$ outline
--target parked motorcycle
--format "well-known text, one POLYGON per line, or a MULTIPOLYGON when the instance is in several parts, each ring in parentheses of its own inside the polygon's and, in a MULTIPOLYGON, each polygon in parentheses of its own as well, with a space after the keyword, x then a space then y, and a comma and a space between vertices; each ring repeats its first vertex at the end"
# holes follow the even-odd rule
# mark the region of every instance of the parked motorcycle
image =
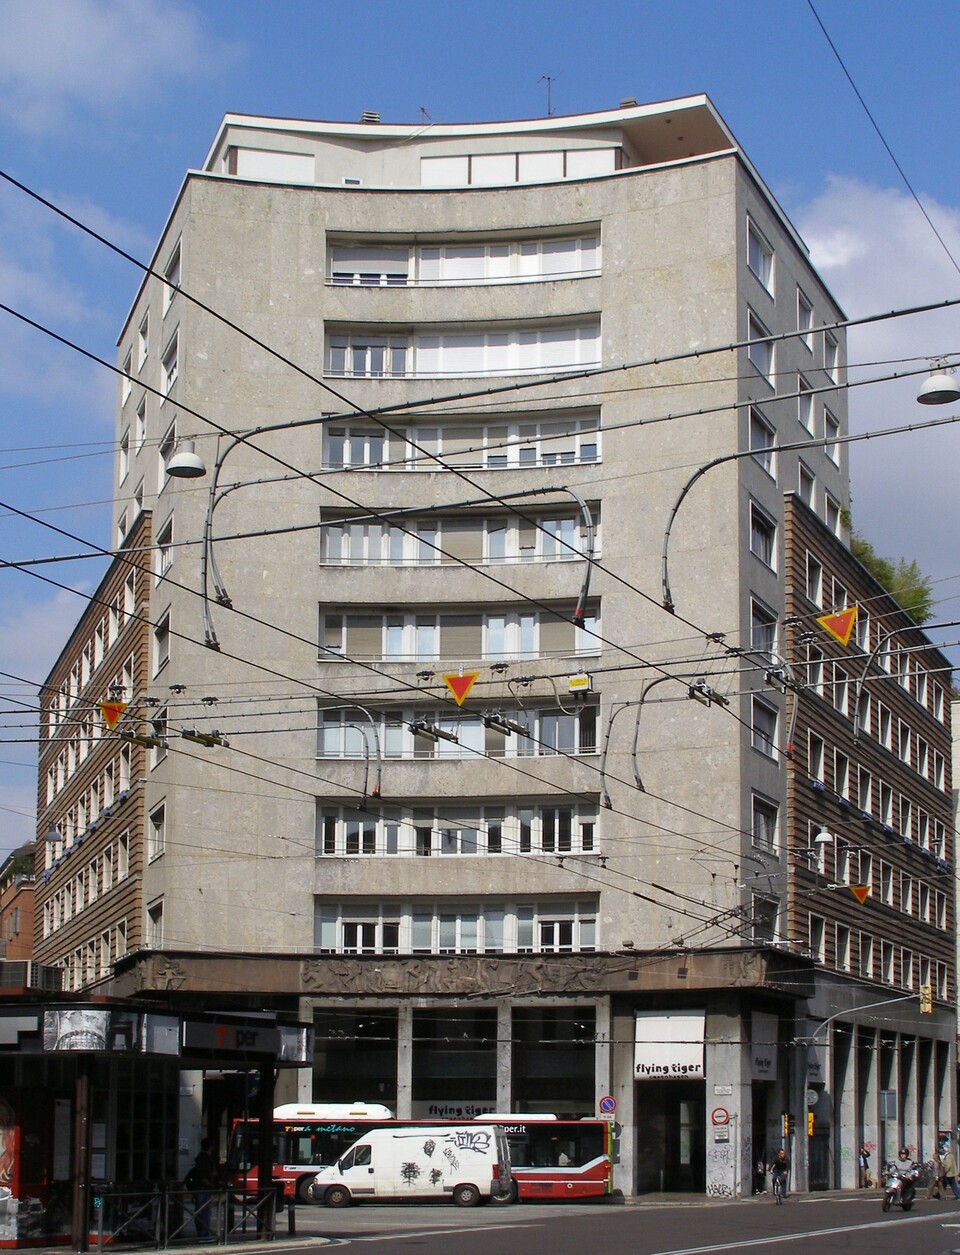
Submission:
POLYGON ((905 1211, 910 1211, 915 1201, 917 1184, 920 1173, 919 1164, 901 1159, 898 1163, 889 1162, 885 1165, 884 1176, 883 1211, 887 1213, 894 1205, 899 1205, 905 1211))

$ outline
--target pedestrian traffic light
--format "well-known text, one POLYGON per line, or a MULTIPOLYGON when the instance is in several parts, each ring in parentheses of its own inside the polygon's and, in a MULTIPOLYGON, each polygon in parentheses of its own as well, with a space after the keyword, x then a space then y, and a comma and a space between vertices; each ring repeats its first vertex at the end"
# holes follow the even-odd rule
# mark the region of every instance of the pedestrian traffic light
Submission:
POLYGON ((925 1014, 933 1013, 932 985, 928 984, 920 985, 919 994, 919 1009, 920 1013, 925 1014))

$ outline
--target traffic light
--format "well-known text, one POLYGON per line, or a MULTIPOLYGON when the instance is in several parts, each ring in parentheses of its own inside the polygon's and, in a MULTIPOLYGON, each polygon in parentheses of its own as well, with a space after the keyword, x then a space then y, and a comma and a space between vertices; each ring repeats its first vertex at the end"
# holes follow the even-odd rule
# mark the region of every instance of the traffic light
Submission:
POLYGON ((814 1135, 815 1121, 815 1114, 811 1111, 807 1113, 807 1133, 810 1138, 814 1135))
POLYGON ((789 1137, 791 1133, 792 1119, 791 1115, 786 1112, 782 1112, 782 1134, 784 1138, 789 1137))
POLYGON ((921 1014, 930 1014, 933 1010, 932 985, 928 984, 920 985, 919 994, 919 1010, 921 1014))

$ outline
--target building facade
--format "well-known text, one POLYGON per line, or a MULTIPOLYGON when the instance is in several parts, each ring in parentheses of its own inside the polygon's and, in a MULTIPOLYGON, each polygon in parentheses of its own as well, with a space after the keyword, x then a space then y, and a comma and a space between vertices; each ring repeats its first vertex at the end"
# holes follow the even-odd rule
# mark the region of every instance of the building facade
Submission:
MULTIPOLYGON (((621 1128, 616 1184, 627 1192, 672 1188, 731 1195, 749 1192, 753 1159, 780 1144, 802 1072, 797 1043, 833 1013, 821 956, 801 929, 789 733, 798 668, 783 624, 792 607, 791 494, 809 502, 831 547, 847 552, 846 425, 844 320, 793 228, 708 100, 698 97, 571 118, 423 128, 226 116, 202 169, 188 174, 119 341, 117 544, 151 514, 154 543, 143 660, 120 732, 163 741, 137 760, 139 934, 144 961, 123 960, 116 991, 131 994, 172 980, 208 999, 235 990, 314 1020, 318 1049, 291 1098, 386 1101, 405 1117, 520 1110, 582 1115, 613 1110, 621 1128)), ((843 1179, 846 1142, 870 1130, 843 1126, 826 1156, 829 1181, 843 1179)))

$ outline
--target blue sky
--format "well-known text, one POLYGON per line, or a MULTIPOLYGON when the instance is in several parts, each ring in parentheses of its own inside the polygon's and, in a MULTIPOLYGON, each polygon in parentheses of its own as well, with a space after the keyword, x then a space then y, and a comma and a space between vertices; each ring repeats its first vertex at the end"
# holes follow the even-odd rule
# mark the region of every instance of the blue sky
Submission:
MULTIPOLYGON (((370 0, 357 7, 319 0, 1 0, 0 5, 0 168, 147 261, 187 168, 200 164, 225 111, 349 121, 376 109, 386 122, 450 122, 542 116, 548 92, 556 115, 611 108, 630 95, 641 102, 707 92, 803 235, 829 284, 851 316, 959 296, 960 275, 920 213, 832 52, 807 0, 610 0, 602 5, 540 0, 370 0)), ((0 311, 0 501, 105 547, 108 543, 115 383, 108 373, 0 311)), ((960 109, 960 5, 942 0, 814 0, 815 7, 887 142, 953 255, 960 259, 960 172, 954 136, 960 109)), ((136 270, 61 222, 6 182, 0 182, 0 301, 109 360, 139 279, 136 270)), ((935 582, 937 619, 960 619, 960 506, 955 486, 960 430, 950 428, 856 445, 851 453, 854 521, 883 554, 915 556, 935 582)), ((0 569, 0 670, 28 682, 0 678, 0 710, 30 702, 83 605, 81 598, 25 573, 0 569)), ((0 854, 31 836, 35 809, 35 731, 29 714, 0 717, 0 854)), ((897 321, 851 335, 852 361, 960 356, 960 312, 897 321)), ((927 418, 906 382, 853 391, 851 428, 869 430, 927 418)), ((0 559, 23 559, 75 552, 78 544, 0 507, 0 559)), ((40 573, 82 592, 91 590, 103 569, 92 562, 36 567, 40 573)))

